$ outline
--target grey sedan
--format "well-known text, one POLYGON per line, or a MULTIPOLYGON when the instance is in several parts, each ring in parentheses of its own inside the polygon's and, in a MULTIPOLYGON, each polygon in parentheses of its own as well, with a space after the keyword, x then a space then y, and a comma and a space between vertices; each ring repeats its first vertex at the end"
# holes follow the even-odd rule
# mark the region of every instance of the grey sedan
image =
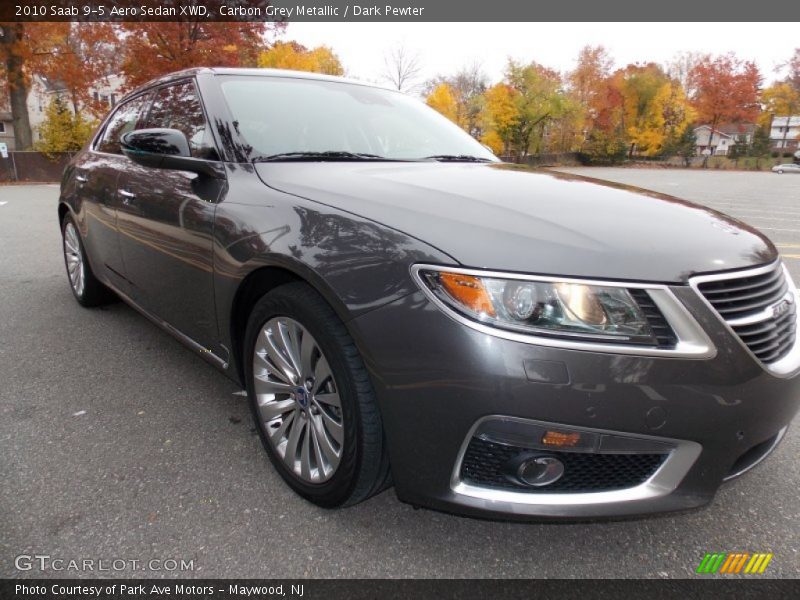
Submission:
MULTIPOLYGON (((302 497, 323 507, 350 506, 394 485, 401 501, 465 514, 520 519, 606 517, 688 509, 709 503, 722 482, 741 475, 762 461, 780 442, 800 403, 797 291, 773 244, 755 229, 710 209, 644 190, 503 164, 482 145, 434 110, 395 91, 326 76, 271 70, 193 69, 153 81, 124 97, 64 173, 58 210, 67 275, 76 301, 89 308, 121 297, 247 390, 254 420, 267 455, 284 481, 302 497)), ((215 451, 197 439, 198 453, 215 451)))

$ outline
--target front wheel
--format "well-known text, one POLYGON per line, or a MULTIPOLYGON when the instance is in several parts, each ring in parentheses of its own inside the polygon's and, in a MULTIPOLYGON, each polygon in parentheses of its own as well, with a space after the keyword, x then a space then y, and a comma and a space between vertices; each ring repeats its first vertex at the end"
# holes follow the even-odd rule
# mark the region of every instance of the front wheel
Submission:
POLYGON ((389 483, 389 468, 380 413, 367 373, 354 342, 333 310, 317 292, 304 283, 293 283, 276 288, 257 303, 250 316, 245 337, 244 358, 248 396, 261 439, 271 461, 282 477, 299 495, 322 507, 339 507, 355 504, 386 488, 389 483))
POLYGON ((96 278, 87 259, 86 253, 76 224, 71 214, 66 214, 62 222, 62 241, 65 264, 72 292, 77 301, 84 307, 92 307, 106 304, 114 300, 114 294, 96 278))

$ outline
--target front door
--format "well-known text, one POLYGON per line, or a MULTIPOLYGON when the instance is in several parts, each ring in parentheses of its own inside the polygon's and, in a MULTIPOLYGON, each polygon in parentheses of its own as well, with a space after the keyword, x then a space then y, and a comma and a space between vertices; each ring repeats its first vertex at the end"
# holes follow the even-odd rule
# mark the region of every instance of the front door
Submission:
MULTIPOLYGON (((183 171, 154 168, 133 164, 119 179, 120 206, 117 214, 121 248, 128 278, 132 285, 132 296, 137 303, 197 343, 218 355, 218 335, 213 292, 213 229, 216 204, 225 186, 225 181, 183 171)), ((217 156, 201 103, 193 81, 185 81, 156 89, 144 128, 158 127, 178 129, 187 136, 194 157, 214 160, 217 156)))

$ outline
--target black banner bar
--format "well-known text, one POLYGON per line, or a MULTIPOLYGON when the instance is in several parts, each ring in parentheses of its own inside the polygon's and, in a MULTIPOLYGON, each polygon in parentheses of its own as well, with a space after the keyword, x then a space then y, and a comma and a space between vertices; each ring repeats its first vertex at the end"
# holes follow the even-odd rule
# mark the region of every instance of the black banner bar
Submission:
POLYGON ((214 598, 220 600, 287 598, 297 600, 332 600, 455 599, 532 600, 538 598, 556 598, 607 599, 630 598, 698 600, 716 597, 730 597, 742 600, 761 598, 772 600, 800 596, 800 580, 780 580, 758 579, 733 576, 729 578, 678 580, 327 580, 314 579, 298 580, 198 580, 64 579, 0 580, 0 598, 7 600, 59 600, 118 599, 137 600, 214 598))
POLYGON ((796 0, 766 0, 756 3, 739 0, 708 0, 702 3, 695 0, 671 0, 662 2, 635 0, 574 0, 570 3, 539 0, 379 0, 350 1, 330 0, 3 0, 0 4, 0 21, 267 21, 378 22, 498 22, 515 21, 538 22, 554 21, 575 22, 640 22, 645 21, 668 22, 787 22, 800 21, 800 3, 796 0))

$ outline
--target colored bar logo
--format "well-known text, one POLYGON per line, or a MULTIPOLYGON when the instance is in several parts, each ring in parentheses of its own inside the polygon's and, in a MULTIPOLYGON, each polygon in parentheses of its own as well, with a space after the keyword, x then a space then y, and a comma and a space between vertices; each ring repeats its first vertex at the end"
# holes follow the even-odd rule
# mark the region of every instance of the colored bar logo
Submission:
POLYGON ((773 553, 706 553, 696 571, 699 574, 763 574, 773 557, 773 553))

